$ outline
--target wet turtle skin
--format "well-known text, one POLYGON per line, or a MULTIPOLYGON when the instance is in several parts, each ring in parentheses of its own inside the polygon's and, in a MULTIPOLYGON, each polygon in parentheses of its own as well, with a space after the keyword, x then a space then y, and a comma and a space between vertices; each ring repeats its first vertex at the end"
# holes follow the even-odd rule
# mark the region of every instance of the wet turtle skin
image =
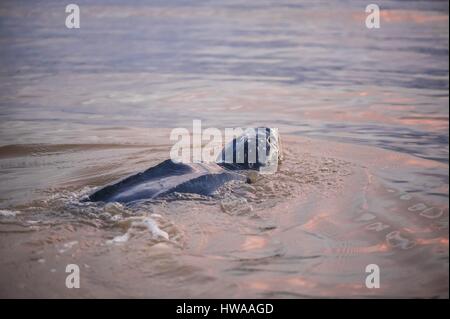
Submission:
POLYGON ((210 196, 221 186, 227 182, 233 180, 237 180, 246 181, 247 178, 243 175, 236 172, 222 169, 218 164, 213 163, 209 164, 191 163, 187 164, 183 163, 176 163, 169 159, 143 172, 131 176, 111 185, 106 186, 89 196, 89 201, 116 202, 127 203, 140 200, 149 199, 153 199, 166 196, 176 192, 181 193, 189 193, 210 196))
MULTIPOLYGON (((88 201, 114 202, 129 203, 134 201, 155 199, 175 193, 188 193, 209 196, 226 183, 232 180, 250 181, 244 172, 257 170, 266 164, 258 161, 254 163, 249 162, 249 156, 251 149, 248 145, 253 141, 261 144, 267 142, 263 152, 268 154, 280 145, 278 135, 274 138, 272 129, 264 128, 262 136, 246 133, 230 142, 221 153, 217 163, 178 163, 169 159, 140 173, 133 175, 113 184, 106 186, 90 195, 88 201), (233 152, 233 162, 229 163, 223 161, 226 149, 233 152), (237 145, 244 147, 243 158, 238 160, 237 145)), ((277 152, 275 159, 281 158, 277 152)))

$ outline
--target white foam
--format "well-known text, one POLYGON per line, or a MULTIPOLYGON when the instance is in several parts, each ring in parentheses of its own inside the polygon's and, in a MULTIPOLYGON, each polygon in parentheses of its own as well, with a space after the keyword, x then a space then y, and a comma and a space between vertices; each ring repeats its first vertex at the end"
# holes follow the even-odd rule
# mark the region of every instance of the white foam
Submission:
POLYGON ((107 241, 108 244, 117 243, 124 243, 128 241, 130 237, 128 231, 127 233, 115 237, 111 240, 107 241))
POLYGON ((153 237, 158 238, 158 237, 162 237, 167 240, 169 240, 169 234, 166 232, 160 229, 156 222, 153 219, 149 218, 145 218, 143 222, 151 233, 153 237))
POLYGON ((113 215, 120 214, 125 210, 123 206, 119 203, 115 203, 116 202, 112 203, 108 203, 104 208, 105 211, 113 215))
POLYGON ((65 243, 64 246, 65 248, 69 248, 69 249, 73 247, 73 246, 78 244, 78 241, 70 241, 72 242, 65 243))
POLYGON ((20 212, 16 211, 4 210, 0 210, 0 216, 5 217, 14 217, 20 212))
POLYGON ((70 241, 72 242, 68 242, 63 244, 63 248, 59 249, 58 252, 62 254, 63 253, 69 250, 74 246, 78 244, 78 241, 70 241))
MULTIPOLYGON (((163 238, 169 241, 169 234, 159 228, 158 224, 151 218, 147 217, 143 219, 141 217, 137 220, 135 219, 131 224, 126 233, 115 237, 113 239, 106 242, 108 244, 115 244, 124 243, 128 241, 133 233, 136 232, 136 229, 147 229, 151 234, 154 239, 163 238)), ((152 216, 155 217, 157 216, 152 216)))

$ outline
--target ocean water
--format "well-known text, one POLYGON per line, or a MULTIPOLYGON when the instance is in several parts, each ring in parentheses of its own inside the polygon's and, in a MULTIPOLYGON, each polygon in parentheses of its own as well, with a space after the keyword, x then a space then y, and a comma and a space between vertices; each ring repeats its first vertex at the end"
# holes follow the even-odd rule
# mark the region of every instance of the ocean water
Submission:
POLYGON ((381 29, 366 29, 364 1, 101 1, 76 1, 81 10, 81 29, 66 29, 65 4, 59 1, 0 1, 0 296, 7 297, 343 297, 448 297, 448 218, 449 6, 447 1, 377 1, 381 9, 381 29), (81 199, 99 187, 159 163, 169 157, 171 128, 180 127, 191 129, 193 119, 202 120, 203 127, 278 127, 283 138, 286 158, 277 174, 258 179, 254 184, 229 185, 213 198, 180 195, 180 200, 154 202, 131 206, 82 203, 81 199), (83 284, 79 290, 65 288, 65 265, 72 263, 80 265, 83 284), (382 278, 380 289, 367 289, 365 282, 367 264, 379 264, 382 278))

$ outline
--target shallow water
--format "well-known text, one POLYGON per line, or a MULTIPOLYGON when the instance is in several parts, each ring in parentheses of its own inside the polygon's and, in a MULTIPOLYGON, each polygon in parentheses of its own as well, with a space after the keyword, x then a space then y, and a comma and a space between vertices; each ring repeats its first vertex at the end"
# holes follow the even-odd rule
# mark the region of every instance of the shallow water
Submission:
POLYGON ((364 6, 358 1, 328 3, 316 1, 260 1, 251 5, 236 1, 165 2, 96 1, 95 5, 81 1, 81 30, 69 30, 64 27, 64 6, 58 2, 1 1, 0 8, 0 232, 0 295, 4 297, 351 297, 448 297, 448 1, 378 1, 383 11, 380 30, 369 30, 364 27, 364 6), (261 177, 253 183, 228 185, 213 197, 187 196, 129 206, 84 202, 80 201, 98 187, 161 162, 169 157, 171 127, 191 127, 193 119, 201 119, 204 127, 279 127, 284 140, 286 158, 277 174, 261 177), (65 288, 65 266, 71 262, 81 266, 81 289, 65 288), (365 266, 374 263, 381 267, 381 289, 365 288, 365 266))

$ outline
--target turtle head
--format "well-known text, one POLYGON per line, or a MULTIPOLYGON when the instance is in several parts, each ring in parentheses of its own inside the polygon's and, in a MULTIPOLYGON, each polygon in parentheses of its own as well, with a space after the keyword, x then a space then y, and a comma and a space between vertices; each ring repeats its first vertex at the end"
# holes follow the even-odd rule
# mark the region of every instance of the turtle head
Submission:
POLYGON ((228 169, 237 170, 257 170, 263 174, 272 174, 277 171, 279 163, 283 158, 281 139, 277 128, 259 127, 246 129, 243 134, 229 142, 224 148, 217 161, 220 165, 228 169))

